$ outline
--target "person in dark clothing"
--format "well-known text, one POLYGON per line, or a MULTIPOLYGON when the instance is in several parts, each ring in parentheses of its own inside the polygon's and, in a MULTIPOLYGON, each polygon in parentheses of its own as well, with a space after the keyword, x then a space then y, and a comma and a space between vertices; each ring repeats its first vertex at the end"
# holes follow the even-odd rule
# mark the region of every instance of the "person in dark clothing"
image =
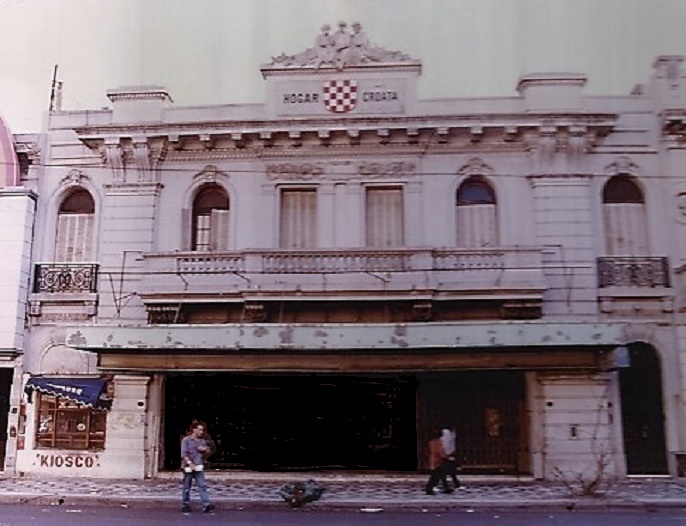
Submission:
POLYGON ((429 451, 429 463, 430 475, 425 487, 426 494, 431 495, 435 495, 435 488, 440 481, 442 485, 444 493, 453 493, 449 487, 447 482, 446 473, 444 469, 444 463, 448 458, 443 446, 441 439, 441 430, 437 429, 432 435, 432 439, 428 443, 429 451))
POLYGON ((453 489, 458 489, 461 485, 456 473, 457 469, 456 434, 454 430, 446 427, 442 429, 441 436, 441 441, 446 457, 443 464, 446 482, 448 478, 452 479, 453 485, 453 489))

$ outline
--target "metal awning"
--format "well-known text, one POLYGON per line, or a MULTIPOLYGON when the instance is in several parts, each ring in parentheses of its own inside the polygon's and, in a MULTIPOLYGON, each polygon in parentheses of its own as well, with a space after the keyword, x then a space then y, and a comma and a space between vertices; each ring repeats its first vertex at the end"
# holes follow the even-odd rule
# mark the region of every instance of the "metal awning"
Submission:
POLYGON ((63 377, 53 377, 31 376, 26 384, 24 390, 30 397, 34 390, 51 395, 66 398, 80 405, 95 408, 109 408, 111 401, 105 398, 105 389, 107 384, 107 380, 103 378, 63 377))
POLYGON ((544 351, 552 347, 615 346, 626 343, 624 323, 562 323, 509 321, 505 322, 459 323, 455 322, 376 324, 327 323, 315 324, 284 324, 280 323, 242 324, 138 326, 85 325, 67 328, 66 344, 70 347, 100 354, 128 352, 133 353, 185 353, 194 354, 200 351, 221 353, 231 357, 251 350, 260 351, 269 350, 282 352, 309 351, 336 353, 341 351, 362 350, 369 351, 423 349, 427 350, 440 349, 472 352, 476 348, 495 350, 514 347, 538 349, 544 351))

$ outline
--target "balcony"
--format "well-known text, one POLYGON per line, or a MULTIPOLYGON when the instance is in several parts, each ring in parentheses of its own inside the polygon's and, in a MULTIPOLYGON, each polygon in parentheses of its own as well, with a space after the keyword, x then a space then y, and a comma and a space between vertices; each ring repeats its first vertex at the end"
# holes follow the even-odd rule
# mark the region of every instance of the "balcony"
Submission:
POLYGON ((353 300, 451 300, 495 299, 499 300, 542 299, 544 283, 540 248, 511 248, 465 249, 405 249, 257 250, 218 253, 200 252, 149 253, 143 255, 143 271, 146 276, 139 288, 139 296, 148 304, 191 301, 219 302, 323 300, 330 301, 353 300))
POLYGON ((670 288, 670 280, 668 262, 667 257, 601 257, 597 259, 598 270, 599 288, 603 288, 615 286, 624 287, 646 287, 650 288, 661 287, 670 288))
POLYGON ((96 312, 97 298, 97 286, 99 265, 95 263, 37 263, 34 268, 33 288, 29 300, 29 313, 36 323, 85 320, 94 316, 96 312))
POLYGON ((95 293, 97 288, 98 264, 84 263, 40 263, 35 266, 34 284, 33 293, 95 293))
POLYGON ((621 319, 666 321, 674 311, 674 294, 671 284, 668 258, 648 256, 618 256, 614 257, 597 257, 598 291, 598 298, 601 314, 607 317, 621 319))

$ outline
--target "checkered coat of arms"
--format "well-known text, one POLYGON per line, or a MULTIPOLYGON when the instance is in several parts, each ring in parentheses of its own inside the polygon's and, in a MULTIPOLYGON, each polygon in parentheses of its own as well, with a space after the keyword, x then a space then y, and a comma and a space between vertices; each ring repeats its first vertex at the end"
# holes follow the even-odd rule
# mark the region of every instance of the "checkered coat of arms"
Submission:
POLYGON ((353 80, 331 80, 325 82, 323 86, 324 95, 322 99, 327 110, 336 113, 344 113, 350 111, 356 106, 357 98, 357 81, 353 80))

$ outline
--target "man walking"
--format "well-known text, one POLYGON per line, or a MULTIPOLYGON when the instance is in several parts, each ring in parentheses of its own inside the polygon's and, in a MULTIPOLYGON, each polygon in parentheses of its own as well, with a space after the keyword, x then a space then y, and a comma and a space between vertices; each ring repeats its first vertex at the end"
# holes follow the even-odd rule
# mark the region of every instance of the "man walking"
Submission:
POLYGON ((448 486, 444 469, 444 462, 447 458, 441 439, 442 433, 440 429, 436 429, 432 435, 432 438, 429 442, 429 463, 430 475, 425 487, 426 494, 431 495, 435 494, 435 487, 440 481, 443 487, 443 493, 450 493, 451 491, 448 486))
POLYGON ((210 453, 210 449, 209 445, 205 439, 206 425, 202 422, 194 421, 191 426, 191 433, 182 439, 181 446, 181 454, 183 474, 182 501, 182 512, 187 513, 191 512, 190 503, 190 493, 194 479, 200 496, 203 508, 203 513, 210 513, 215 508, 210 502, 205 480, 204 467, 204 460, 210 453))
POLYGON ((441 441, 446 458, 443 462, 443 469, 445 476, 446 484, 448 478, 452 479, 453 484, 455 489, 459 488, 461 485, 456 473, 457 469, 456 436, 454 429, 450 428, 442 428, 441 441))

